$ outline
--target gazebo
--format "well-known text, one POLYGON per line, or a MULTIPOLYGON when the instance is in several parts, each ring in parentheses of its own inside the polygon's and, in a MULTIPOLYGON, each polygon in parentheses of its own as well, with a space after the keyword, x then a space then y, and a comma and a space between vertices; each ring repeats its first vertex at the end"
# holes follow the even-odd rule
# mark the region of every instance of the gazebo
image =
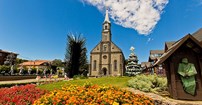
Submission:
POLYGON ((168 49, 165 52, 158 60, 154 65, 155 66, 162 63, 165 69, 168 82, 168 89, 171 96, 175 99, 197 100, 202 100, 202 44, 190 34, 189 34, 177 41, 168 49))

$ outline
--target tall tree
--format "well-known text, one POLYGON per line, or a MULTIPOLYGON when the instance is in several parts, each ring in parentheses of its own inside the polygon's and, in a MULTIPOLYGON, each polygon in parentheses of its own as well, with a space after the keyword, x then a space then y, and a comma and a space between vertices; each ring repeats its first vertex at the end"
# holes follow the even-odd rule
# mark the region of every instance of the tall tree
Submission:
POLYGON ((66 64, 65 71, 67 72, 68 76, 68 77, 72 78, 75 74, 76 75, 80 74, 80 70, 82 70, 85 66, 87 63, 87 55, 86 57, 87 50, 85 45, 86 43, 86 39, 82 37, 80 36, 82 35, 75 36, 74 34, 70 33, 67 36, 67 41, 65 59, 66 64))
POLYGON ((23 63, 23 62, 27 62, 29 60, 18 58, 16 58, 16 63, 17 65, 23 63))

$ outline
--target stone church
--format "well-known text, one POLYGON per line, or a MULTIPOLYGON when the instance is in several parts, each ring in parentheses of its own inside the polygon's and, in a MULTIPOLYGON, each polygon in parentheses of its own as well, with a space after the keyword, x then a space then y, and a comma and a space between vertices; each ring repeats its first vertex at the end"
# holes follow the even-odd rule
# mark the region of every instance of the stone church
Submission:
POLYGON ((113 76, 119 76, 124 74, 125 70, 124 59, 125 61, 124 56, 121 49, 112 42, 111 37, 112 37, 111 30, 111 24, 109 20, 108 11, 109 10, 106 10, 105 19, 103 23, 102 34, 102 39, 94 48, 91 52, 90 55, 90 76, 106 76, 104 75, 113 76))

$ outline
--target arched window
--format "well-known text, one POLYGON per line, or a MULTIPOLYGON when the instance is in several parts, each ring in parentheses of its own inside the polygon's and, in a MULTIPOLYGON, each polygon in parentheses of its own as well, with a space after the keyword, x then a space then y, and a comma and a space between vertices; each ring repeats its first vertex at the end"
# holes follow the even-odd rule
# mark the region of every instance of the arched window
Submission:
POLYGON ((94 60, 94 65, 93 63, 94 71, 96 71, 96 60, 94 60))
POLYGON ((114 60, 114 71, 117 71, 117 60, 114 60))
POLYGON ((107 26, 105 26, 105 29, 107 29, 107 26))
POLYGON ((103 45, 103 51, 107 51, 107 45, 103 45))

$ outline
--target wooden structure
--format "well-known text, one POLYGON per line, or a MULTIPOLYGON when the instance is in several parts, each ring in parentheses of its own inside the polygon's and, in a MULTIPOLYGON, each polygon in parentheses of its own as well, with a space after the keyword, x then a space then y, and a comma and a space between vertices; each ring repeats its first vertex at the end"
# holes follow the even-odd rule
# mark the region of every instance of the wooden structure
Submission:
MULTIPOLYGON (((150 50, 150 54, 148 62, 150 62, 152 65, 156 63, 159 58, 163 55, 164 51, 165 50, 150 50)), ((153 74, 154 73, 160 76, 165 76, 165 70, 160 63, 158 66, 151 66, 151 68, 149 69, 151 69, 150 73, 153 74)))
POLYGON ((9 54, 13 54, 15 58, 13 59, 15 59, 14 62, 16 60, 17 56, 18 54, 19 56, 19 54, 12 52, 5 51, 0 49, 0 65, 4 65, 4 61, 5 62, 7 57, 9 54))
POLYGON ((197 100, 202 100, 202 45, 199 41, 199 40, 194 38, 192 35, 189 34, 177 41, 162 55, 154 65, 156 66, 159 64, 163 64, 164 67, 166 71, 166 74, 168 82, 168 87, 170 95, 175 99, 197 100), (194 64, 195 67, 197 71, 197 75, 195 76, 196 84, 196 93, 194 96, 189 94, 184 91, 181 79, 180 80, 180 75, 177 73, 179 64, 181 62, 182 58, 188 58, 189 62, 193 64, 194 64))
POLYGON ((150 75, 152 70, 152 66, 151 62, 141 62, 141 68, 143 69, 142 72, 142 73, 148 75, 149 73, 150 75))

